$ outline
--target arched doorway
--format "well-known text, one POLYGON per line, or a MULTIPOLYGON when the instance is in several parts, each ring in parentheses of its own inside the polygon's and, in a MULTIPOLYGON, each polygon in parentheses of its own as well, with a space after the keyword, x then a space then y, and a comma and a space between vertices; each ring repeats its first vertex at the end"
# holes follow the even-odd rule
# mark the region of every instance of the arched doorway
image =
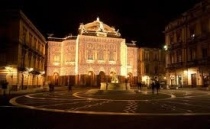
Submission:
POLYGON ((86 76, 86 86, 93 86, 94 79, 94 75, 93 71, 88 71, 88 74, 86 76))
POLYGON ((59 76, 59 75, 56 71, 53 75, 53 79, 54 85, 58 85, 59 83, 58 84, 59 80, 58 82, 59 76))

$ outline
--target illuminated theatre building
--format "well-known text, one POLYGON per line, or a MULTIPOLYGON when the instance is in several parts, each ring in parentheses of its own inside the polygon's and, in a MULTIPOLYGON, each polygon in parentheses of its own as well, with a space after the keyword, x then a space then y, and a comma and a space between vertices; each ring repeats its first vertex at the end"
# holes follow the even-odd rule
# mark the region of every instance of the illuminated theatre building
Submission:
POLYGON ((126 43, 126 39, 121 38, 121 34, 112 27, 105 24, 97 18, 98 19, 90 23, 80 25, 78 31, 79 29, 79 34, 76 36, 68 36, 64 38, 48 37, 48 48, 47 79, 51 82, 56 85, 65 85, 72 84, 70 85, 91 86, 100 86, 100 83, 105 82, 111 82, 116 83, 125 82, 127 79, 131 84, 137 82, 137 53, 138 49, 134 43, 126 43), (118 80, 113 80, 114 75, 118 80))

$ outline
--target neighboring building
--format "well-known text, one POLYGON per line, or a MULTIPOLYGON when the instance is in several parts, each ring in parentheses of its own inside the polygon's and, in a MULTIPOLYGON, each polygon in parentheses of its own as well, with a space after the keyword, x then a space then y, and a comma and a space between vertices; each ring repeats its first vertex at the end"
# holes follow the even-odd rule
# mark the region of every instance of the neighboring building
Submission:
POLYGON ((161 84, 166 83, 165 72, 165 50, 158 48, 151 48, 145 47, 141 47, 139 48, 138 59, 138 81, 141 81, 144 85, 148 86, 151 84, 152 78, 153 80, 156 76, 161 83, 161 84))
POLYGON ((0 12, 0 80, 7 80, 9 83, 9 88, 7 89, 14 90, 24 89, 38 87, 43 86, 44 78, 43 74, 45 73, 44 64, 45 66, 45 49, 46 41, 44 37, 33 24, 24 14, 21 10, 5 10, 0 12))
POLYGON ((204 0, 197 4, 192 8, 182 14, 176 19, 168 24, 165 28, 165 39, 166 47, 168 48, 166 58, 167 77, 167 81, 169 85, 184 86, 189 86, 193 87, 200 86, 209 86, 210 64, 210 7, 210 0, 204 0))
POLYGON ((50 36, 48 38, 48 51, 47 74, 48 80, 52 82, 56 85, 66 85, 70 84, 74 85, 93 86, 100 86, 100 82, 113 82, 111 81, 120 82, 124 82, 128 75, 129 83, 136 83, 137 79, 137 51, 138 49, 134 43, 127 44, 125 39, 121 37, 120 33, 113 28, 105 24, 97 18, 98 19, 90 23, 84 24, 79 25, 79 34, 76 36, 68 36, 64 38, 58 38, 50 36), (114 76, 118 78, 118 80, 111 80, 114 76))
POLYGON ((129 84, 130 82, 132 87, 133 83, 135 85, 138 81, 138 47, 137 49, 136 44, 135 42, 137 41, 133 41, 130 43, 126 43, 127 47, 127 78, 129 82, 129 84))

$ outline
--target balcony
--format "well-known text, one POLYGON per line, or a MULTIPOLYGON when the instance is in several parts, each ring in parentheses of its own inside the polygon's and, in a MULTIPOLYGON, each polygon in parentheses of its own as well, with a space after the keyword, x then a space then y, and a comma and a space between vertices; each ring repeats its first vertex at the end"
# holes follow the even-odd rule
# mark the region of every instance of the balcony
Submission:
POLYGON ((179 62, 177 63, 167 64, 167 69, 173 69, 182 68, 184 63, 183 62, 179 62))
POLYGON ((177 49, 182 47, 182 43, 184 42, 180 41, 179 42, 175 42, 175 43, 169 45, 168 48, 170 50, 172 50, 177 49))
POLYGON ((210 63, 210 59, 208 58, 202 58, 204 59, 200 59, 196 62, 198 62, 198 65, 209 65, 210 63))
POLYGON ((203 34, 199 35, 198 40, 200 41, 207 40, 210 34, 208 32, 204 32, 206 33, 201 33, 203 34))
POLYGON ((198 61, 196 60, 192 60, 194 61, 187 61, 186 66, 189 67, 193 67, 198 65, 198 61))
POLYGON ((192 44, 196 44, 196 43, 204 41, 208 39, 210 34, 206 32, 207 33, 203 33, 199 35, 194 36, 196 37, 191 37, 187 39, 187 44, 191 45, 192 44))

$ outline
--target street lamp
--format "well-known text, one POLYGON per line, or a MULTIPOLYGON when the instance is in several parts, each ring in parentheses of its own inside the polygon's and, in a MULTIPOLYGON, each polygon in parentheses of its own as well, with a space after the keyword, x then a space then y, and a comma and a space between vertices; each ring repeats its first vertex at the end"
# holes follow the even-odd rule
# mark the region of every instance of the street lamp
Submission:
POLYGON ((166 50, 168 50, 168 46, 166 45, 163 46, 164 50, 168 51, 166 50))

